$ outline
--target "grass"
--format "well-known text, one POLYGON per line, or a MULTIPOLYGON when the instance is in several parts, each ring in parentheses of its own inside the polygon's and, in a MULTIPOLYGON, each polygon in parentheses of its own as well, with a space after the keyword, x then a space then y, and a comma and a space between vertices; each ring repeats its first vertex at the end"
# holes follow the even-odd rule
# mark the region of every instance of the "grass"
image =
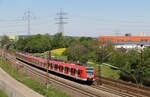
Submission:
MULTIPOLYGON (((101 73, 103 77, 105 77, 115 79, 119 79, 120 75, 119 76, 120 71, 119 70, 115 70, 107 66, 101 65, 101 73)), ((98 75, 98 64, 90 62, 91 64, 88 65, 91 66, 95 67, 96 75, 98 75)))
MULTIPOLYGON (((120 75, 119 76, 120 71, 119 70, 115 70, 107 66, 103 66, 102 64, 101 69, 102 70, 101 73, 103 77, 106 77, 115 79, 119 79, 120 75)), ((64 60, 67 61, 67 57, 62 55, 62 53, 67 49, 65 48, 59 48, 61 49, 56 49, 51 51, 53 56, 54 56, 58 59, 64 60)), ((98 64, 94 63, 88 65, 90 66, 94 66, 95 68, 97 76, 98 74, 98 64)))
MULTIPOLYGON (((103 77, 105 77, 115 79, 119 79, 120 75, 119 76, 120 71, 119 70, 115 70, 107 66, 103 66, 102 64, 101 69, 102 70, 101 73, 103 77)), ((65 48, 59 48, 61 49, 56 49, 51 51, 51 54, 55 59, 59 59, 63 60, 67 62, 67 56, 63 56, 62 53, 67 49, 65 48)), ((88 63, 88 66, 92 66, 95 67, 96 73, 97 76, 98 74, 98 64, 94 63, 90 60, 89 64, 90 63, 89 65, 88 63)), ((46 56, 48 52, 44 52, 46 53, 35 53, 35 55, 37 55, 43 57, 41 56, 46 56)))
POLYGON ((0 97, 9 97, 5 94, 7 93, 4 93, 1 89, 0 92, 0 97))
POLYGON ((57 89, 53 88, 48 88, 48 89, 41 85, 40 84, 40 83, 34 80, 32 80, 28 78, 27 77, 27 76, 21 74, 12 69, 9 65, 4 64, 4 63, 2 60, 0 63, 0 67, 4 69, 7 73, 17 80, 24 84, 30 88, 44 96, 49 97, 70 97, 68 95, 64 93, 57 89))

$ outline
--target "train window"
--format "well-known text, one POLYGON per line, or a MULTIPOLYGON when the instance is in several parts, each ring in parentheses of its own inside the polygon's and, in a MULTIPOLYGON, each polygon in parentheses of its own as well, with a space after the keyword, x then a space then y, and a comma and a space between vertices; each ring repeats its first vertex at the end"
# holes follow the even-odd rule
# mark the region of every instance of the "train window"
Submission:
POLYGON ((80 72, 82 75, 82 70, 80 72))
POLYGON ((59 65, 55 64, 55 68, 58 68, 58 66, 59 65))
POLYGON ((50 64, 49 62, 49 66, 52 66, 51 62, 50 64))
POLYGON ((74 71, 74 75, 76 71, 76 70, 75 68, 74 71))
POLYGON ((75 73, 77 71, 73 68, 71 68, 71 73, 75 73))
POLYGON ((68 71, 70 69, 67 67, 65 67, 65 71, 68 71))
POLYGON ((38 60, 36 58, 36 64, 38 64, 38 60))
POLYGON ((82 70, 78 70, 78 75, 82 74, 82 70))
POLYGON ((57 66, 58 70, 60 67, 59 63, 57 66))
POLYGON ((62 68, 61 64, 59 67, 60 71, 62 68))
POLYGON ((35 58, 35 64, 37 60, 35 58))
POLYGON ((41 61, 42 65, 44 65, 43 62, 44 61, 41 61))
POLYGON ((82 70, 78 70, 78 75, 80 75, 81 71, 82 70))
POLYGON ((67 68, 65 66, 64 68, 65 72, 67 68))
POLYGON ((61 64, 59 67, 59 70, 63 70, 63 66, 61 64))
POLYGON ((93 72, 86 72, 87 76, 93 76, 93 72))
POLYGON ((71 73, 73 73, 74 69, 72 67, 71 69, 71 73))

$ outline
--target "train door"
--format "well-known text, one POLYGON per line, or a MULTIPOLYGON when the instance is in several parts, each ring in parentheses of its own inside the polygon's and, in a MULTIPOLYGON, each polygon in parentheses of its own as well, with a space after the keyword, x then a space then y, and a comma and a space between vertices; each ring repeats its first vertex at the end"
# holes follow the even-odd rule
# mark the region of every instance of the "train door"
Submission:
POLYGON ((57 63, 56 65, 55 63, 55 71, 57 71, 58 67, 57 63))
POLYGON ((26 56, 26 60, 28 63, 28 56, 26 56))
POLYGON ((33 65, 35 63, 35 59, 33 58, 32 57, 33 61, 32 59, 33 65))
POLYGON ((81 69, 78 69, 78 77, 81 77, 81 69))
POLYGON ((65 70, 65 74, 68 74, 69 70, 69 69, 66 65, 65 70))
POLYGON ((40 65, 39 60, 38 58, 37 63, 38 61, 38 65, 40 65))
POLYGON ((42 67, 44 67, 44 61, 42 61, 42 67))
POLYGON ((40 65, 42 68, 42 64, 43 64, 41 59, 40 61, 40 65))
POLYGON ((51 65, 52 65, 49 61, 49 70, 51 70, 51 65))
POLYGON ((65 73, 65 66, 63 66, 63 73, 65 73))
POLYGON ((59 69, 60 65, 59 63, 58 65, 57 69, 58 73, 59 71, 60 67, 59 69))
POLYGON ((26 55, 24 58, 24 61, 26 61, 26 55))
POLYGON ((23 55, 23 57, 24 62, 25 60, 23 55))
POLYGON ((48 63, 44 62, 44 68, 47 68, 47 64, 48 63))
POLYGON ((63 72, 63 65, 60 65, 59 68, 59 72, 63 72))
POLYGON ((37 66, 37 59, 35 57, 35 63, 37 66))
POLYGON ((84 71, 81 69, 79 69, 78 72, 78 77, 82 78, 83 74, 82 72, 84 71))
POLYGON ((53 70, 53 66, 52 62, 50 66, 51 70, 53 70))
POLYGON ((41 63, 40 61, 41 64, 41 67, 43 67, 43 61, 41 59, 41 63))
POLYGON ((38 59, 36 57, 36 65, 38 65, 38 59))
POLYGON ((46 66, 48 70, 49 68, 49 63, 46 63, 46 66))
POLYGON ((31 57, 27 56, 27 62, 30 62, 30 58, 31 57))
POLYGON ((71 75, 74 76, 75 76, 76 69, 72 67, 71 70, 71 75))

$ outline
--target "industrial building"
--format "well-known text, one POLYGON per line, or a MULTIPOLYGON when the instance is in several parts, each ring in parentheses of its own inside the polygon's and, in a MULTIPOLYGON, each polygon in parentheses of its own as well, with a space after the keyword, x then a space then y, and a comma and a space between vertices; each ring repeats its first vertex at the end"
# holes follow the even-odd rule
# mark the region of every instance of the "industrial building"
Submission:
POLYGON ((131 36, 127 34, 128 35, 122 36, 99 36, 99 39, 98 37, 99 42, 112 42, 114 44, 115 48, 119 48, 132 49, 141 49, 141 47, 142 45, 142 48, 149 47, 150 47, 150 36, 131 36))

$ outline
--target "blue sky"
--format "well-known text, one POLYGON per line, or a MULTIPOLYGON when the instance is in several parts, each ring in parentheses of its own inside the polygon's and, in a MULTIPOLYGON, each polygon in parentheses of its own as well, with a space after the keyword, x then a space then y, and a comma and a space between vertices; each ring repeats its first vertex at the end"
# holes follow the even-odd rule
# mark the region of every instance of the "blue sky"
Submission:
POLYGON ((143 32, 148 35, 150 35, 150 8, 149 3, 150 5, 150 0, 0 0, 0 20, 8 20, 6 21, 0 21, 0 35, 8 34, 11 35, 23 34, 27 34, 27 21, 13 21, 11 20, 22 19, 24 15, 24 14, 28 9, 28 8, 32 11, 32 16, 37 18, 31 21, 31 30, 32 34, 40 33, 44 33, 55 34, 58 30, 58 25, 54 24, 57 22, 55 19, 57 17, 56 14, 59 10, 61 7, 65 12, 69 13, 65 16, 69 18, 69 19, 65 21, 69 23, 65 25, 65 31, 64 35, 79 36, 89 36, 96 37, 100 35, 123 35, 126 33, 130 33, 133 35, 138 35, 143 32))

